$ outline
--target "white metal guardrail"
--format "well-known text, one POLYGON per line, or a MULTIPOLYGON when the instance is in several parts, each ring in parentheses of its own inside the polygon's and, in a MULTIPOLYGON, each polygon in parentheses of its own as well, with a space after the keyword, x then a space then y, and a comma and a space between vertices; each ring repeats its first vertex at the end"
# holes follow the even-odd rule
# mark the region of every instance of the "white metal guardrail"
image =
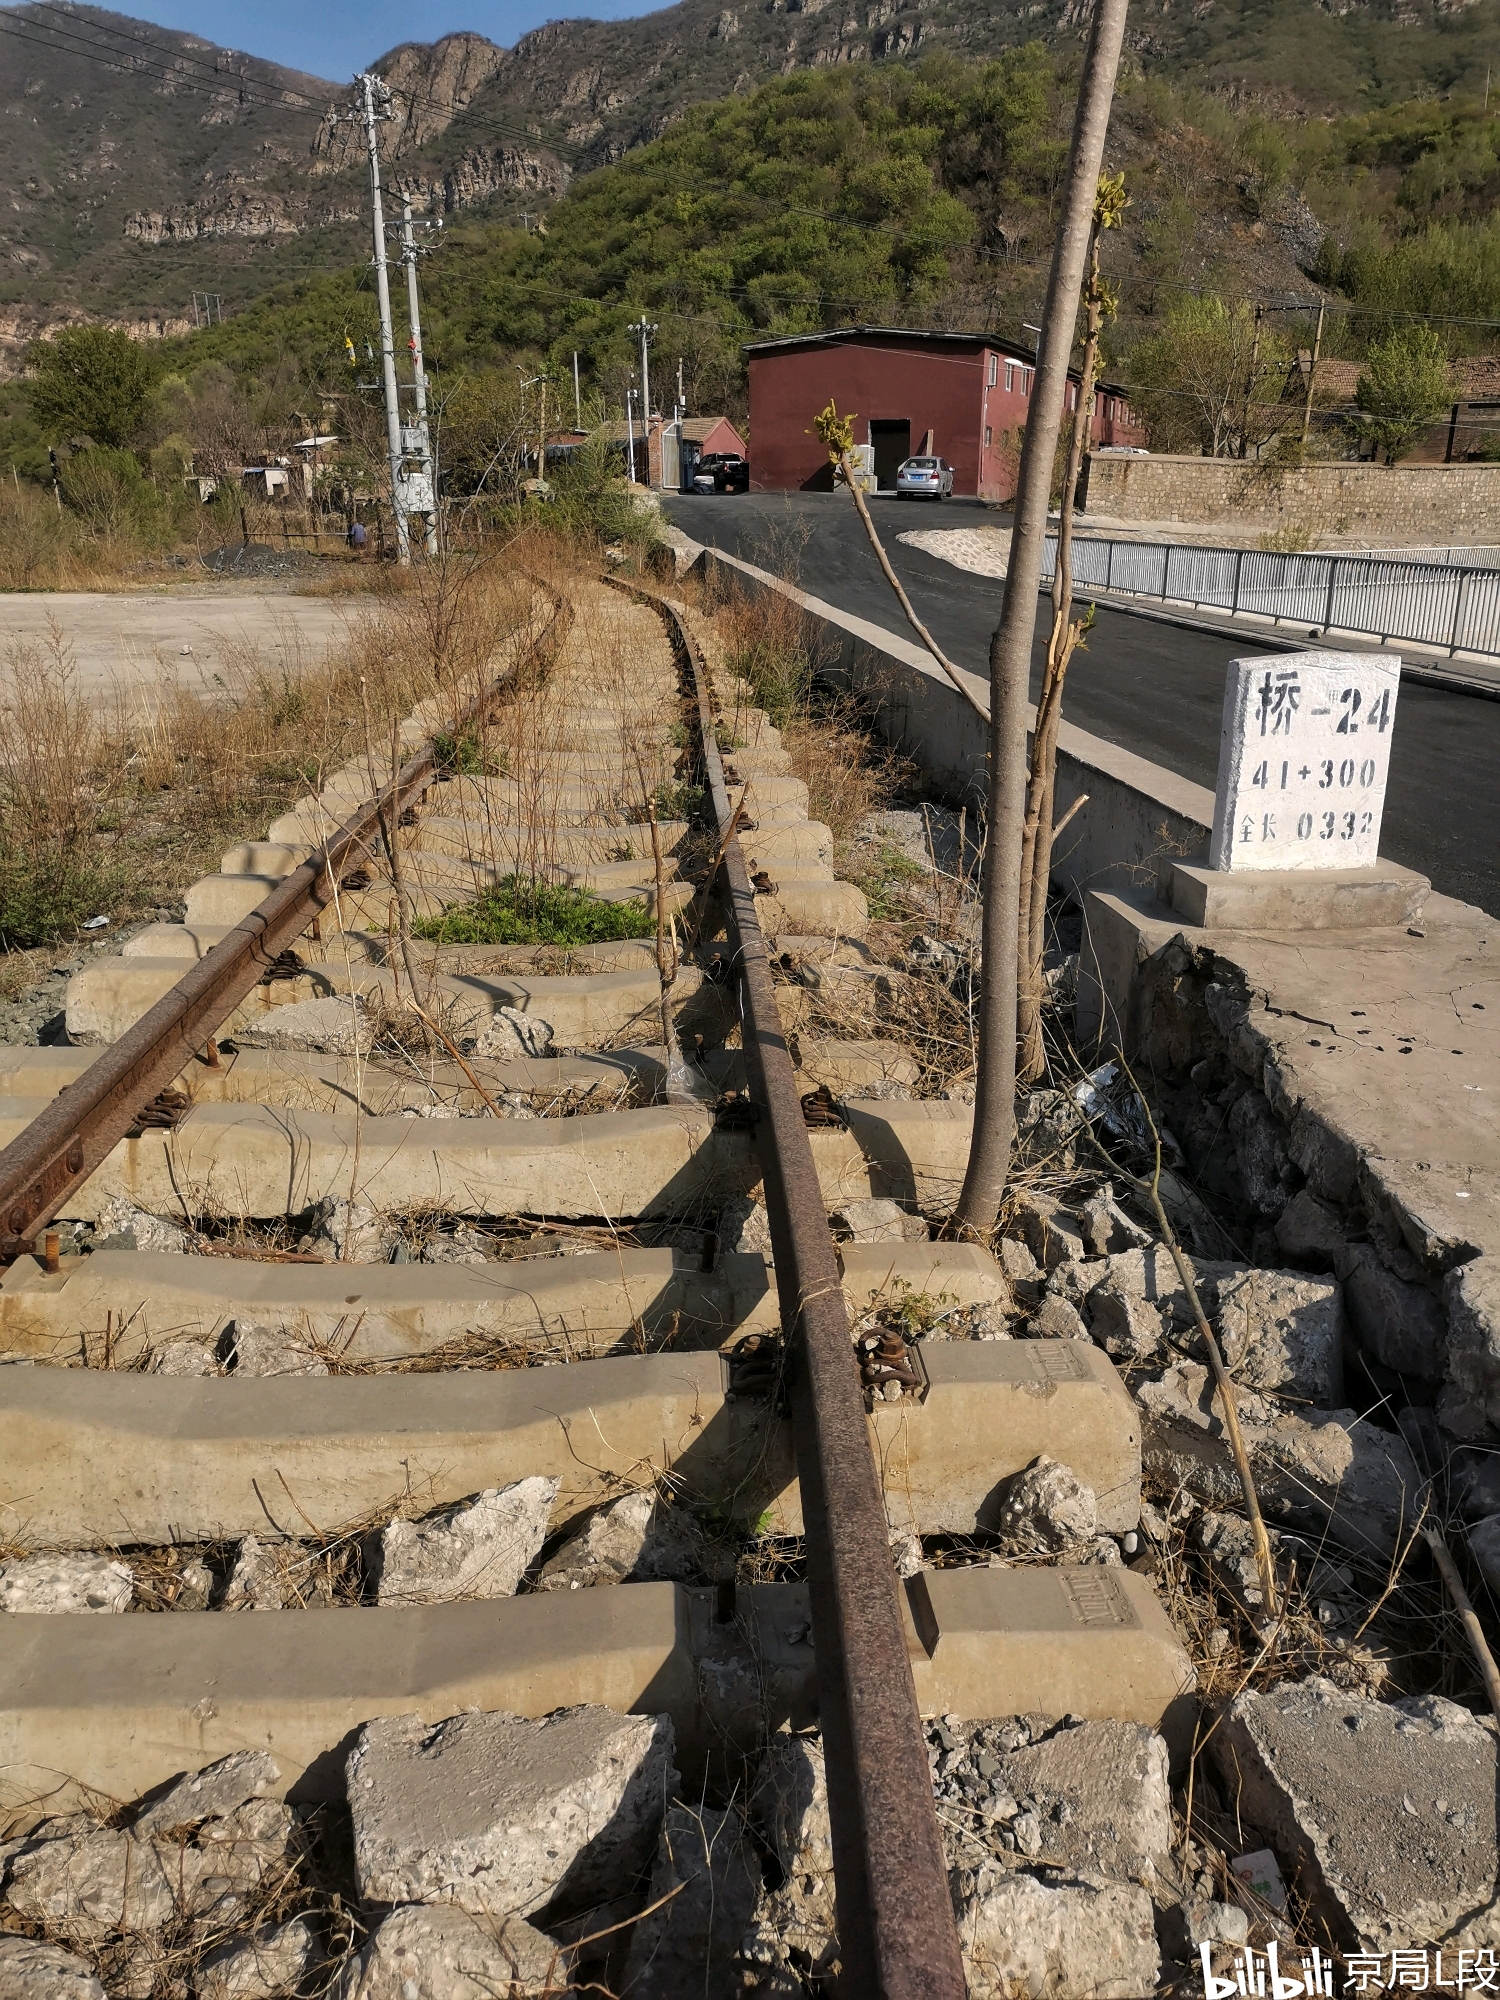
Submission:
MULTIPOLYGON (((1500 659, 1500 570, 1369 554, 1286 554, 1269 551, 1088 538, 1074 539, 1074 589, 1114 592, 1271 619, 1319 634, 1340 633, 1388 642, 1401 640, 1447 652, 1500 659)), ((1056 537, 1048 537, 1044 573, 1050 578, 1055 560, 1056 537)))
POLYGON ((1413 547, 1390 549, 1373 548, 1352 550, 1348 553, 1363 554, 1384 560, 1405 560, 1435 565, 1479 569, 1500 569, 1500 545, 1457 545, 1445 547, 1413 547))

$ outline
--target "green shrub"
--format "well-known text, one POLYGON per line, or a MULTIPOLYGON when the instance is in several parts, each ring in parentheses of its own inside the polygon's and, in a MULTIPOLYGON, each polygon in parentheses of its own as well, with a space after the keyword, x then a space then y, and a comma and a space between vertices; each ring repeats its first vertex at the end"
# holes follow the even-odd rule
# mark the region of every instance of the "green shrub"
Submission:
POLYGON ((471 903, 449 909, 439 918, 421 920, 413 927, 416 937, 441 944, 483 944, 577 946, 592 943, 653 936, 656 922, 643 903, 607 901, 587 890, 550 884, 511 875, 471 903))

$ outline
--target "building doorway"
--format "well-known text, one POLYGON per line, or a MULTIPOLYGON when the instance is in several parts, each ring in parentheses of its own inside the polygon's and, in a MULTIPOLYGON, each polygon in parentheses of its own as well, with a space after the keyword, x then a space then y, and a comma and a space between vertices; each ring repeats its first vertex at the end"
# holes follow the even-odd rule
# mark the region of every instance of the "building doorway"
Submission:
POLYGON ((871 420, 869 424, 869 442, 873 448, 875 481, 878 490, 895 491, 898 468, 911 453, 911 420, 871 420))

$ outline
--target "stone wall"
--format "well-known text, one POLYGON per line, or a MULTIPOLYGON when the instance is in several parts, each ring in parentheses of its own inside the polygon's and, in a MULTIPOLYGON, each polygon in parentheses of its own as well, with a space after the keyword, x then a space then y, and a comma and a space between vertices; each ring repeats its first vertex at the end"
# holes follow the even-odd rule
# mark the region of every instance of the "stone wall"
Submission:
POLYGON ((1500 511, 1500 464, 1402 465, 1395 467, 1349 462, 1295 468, 1183 456, 1117 456, 1107 453, 1090 459, 1086 492, 1086 514, 1129 520, 1235 524, 1271 532, 1291 528, 1306 529, 1313 538, 1354 535, 1380 545, 1491 541, 1500 511))

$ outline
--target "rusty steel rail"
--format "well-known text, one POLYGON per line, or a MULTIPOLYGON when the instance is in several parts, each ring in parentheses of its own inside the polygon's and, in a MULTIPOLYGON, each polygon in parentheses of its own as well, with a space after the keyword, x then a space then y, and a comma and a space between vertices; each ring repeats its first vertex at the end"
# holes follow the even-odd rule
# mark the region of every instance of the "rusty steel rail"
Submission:
MULTIPOLYGON (((966 1984, 881 1491, 838 1264, 740 840, 730 834, 721 857, 741 983, 743 1047, 749 1093, 769 1142, 760 1147, 784 1337, 791 1362, 791 1390, 832 1832, 842 1993, 865 2000, 964 2000, 966 1984)), ((620 582, 661 614, 694 690, 702 751, 721 839, 729 830, 732 807, 717 745, 702 655, 674 605, 657 592, 620 582)))
MULTIPOLYGON (((383 824, 393 832, 406 802, 429 786, 436 756, 431 741, 386 786, 268 895, 0 1153, 0 1262, 33 1250, 38 1233, 72 1192, 93 1173, 136 1122, 143 1107, 176 1078, 274 962, 335 898, 349 863, 368 859, 383 824)), ((551 656, 566 634, 572 613, 564 600, 553 593, 549 624, 511 668, 481 693, 454 721, 455 735, 481 719, 520 666, 551 656)))

